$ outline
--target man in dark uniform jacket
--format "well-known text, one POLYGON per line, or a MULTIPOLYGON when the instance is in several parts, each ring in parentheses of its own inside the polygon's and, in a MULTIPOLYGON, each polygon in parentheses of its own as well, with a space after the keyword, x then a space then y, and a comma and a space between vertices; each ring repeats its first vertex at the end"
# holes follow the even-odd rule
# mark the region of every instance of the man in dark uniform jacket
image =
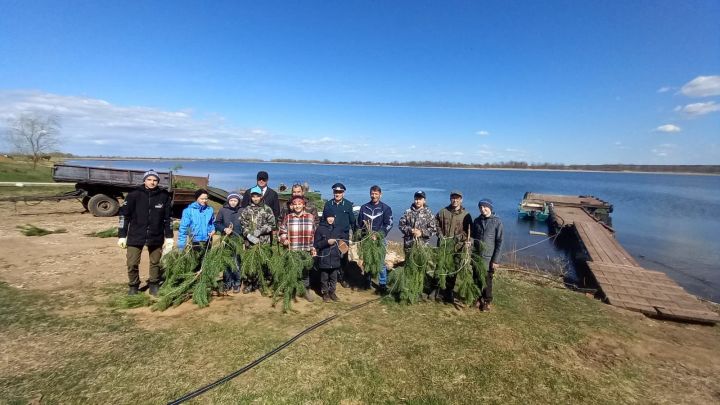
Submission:
MULTIPOLYGON (((276 219, 276 223, 280 223, 280 206, 277 192, 268 186, 269 174, 265 171, 259 171, 257 174, 257 185, 262 191, 262 201, 271 208, 276 219)), ((250 193, 246 191, 243 195, 243 198, 241 204, 241 208, 244 208, 250 205, 250 193)), ((248 190, 253 187, 249 187, 248 190)))
POLYGON ((140 261, 143 246, 147 246, 150 260, 149 289, 151 295, 156 296, 160 279, 160 261, 164 244, 166 249, 172 249, 174 244, 171 220, 171 211, 172 205, 171 196, 167 190, 158 188, 159 174, 153 170, 149 170, 144 175, 143 184, 133 191, 129 192, 119 211, 118 246, 127 250, 127 264, 129 283, 128 295, 137 294, 140 281, 138 268, 140 261))

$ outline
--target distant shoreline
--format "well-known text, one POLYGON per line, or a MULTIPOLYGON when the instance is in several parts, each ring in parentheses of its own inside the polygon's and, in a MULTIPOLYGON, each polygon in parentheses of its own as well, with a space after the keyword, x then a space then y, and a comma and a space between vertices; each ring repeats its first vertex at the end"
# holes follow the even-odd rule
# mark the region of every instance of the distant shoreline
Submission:
MULTIPOLYGON (((114 157, 109 158, 103 157, 70 157, 63 160, 92 160, 115 161, 168 161, 183 162, 206 161, 237 163, 283 164, 338 166, 375 167, 404 168, 431 169, 487 170, 519 171, 556 172, 602 173, 653 174, 684 175, 720 176, 720 173, 711 173, 680 171, 664 171, 630 170, 571 169, 537 168, 533 167, 522 168, 504 167, 473 167, 435 166, 392 164, 341 163, 329 162, 275 161, 232 159, 196 158, 174 158, 114 157)), ((712 167, 715 165, 706 165, 712 167)))

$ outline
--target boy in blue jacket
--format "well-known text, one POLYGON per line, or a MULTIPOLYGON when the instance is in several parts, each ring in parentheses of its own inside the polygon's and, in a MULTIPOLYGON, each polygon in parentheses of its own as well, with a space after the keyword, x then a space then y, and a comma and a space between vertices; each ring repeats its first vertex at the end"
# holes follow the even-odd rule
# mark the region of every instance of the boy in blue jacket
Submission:
POLYGON ((185 247, 189 237, 191 248, 201 252, 200 263, 202 262, 202 257, 212 239, 215 232, 213 213, 214 214, 213 208, 208 205, 208 191, 204 189, 198 189, 194 194, 196 201, 192 203, 186 208, 183 211, 178 232, 178 248, 182 251, 185 247))

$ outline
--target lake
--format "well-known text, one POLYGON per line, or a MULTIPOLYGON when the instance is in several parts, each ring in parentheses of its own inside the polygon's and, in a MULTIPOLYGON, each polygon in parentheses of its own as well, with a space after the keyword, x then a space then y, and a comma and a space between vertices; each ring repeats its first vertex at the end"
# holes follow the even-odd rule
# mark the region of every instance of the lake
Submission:
POLYGON ((475 218, 479 213, 477 202, 482 198, 493 199, 496 213, 505 222, 505 252, 539 243, 517 253, 518 261, 545 269, 556 267, 565 261, 565 252, 543 236, 530 235, 529 231, 549 232, 546 224, 517 220, 517 206, 526 191, 550 194, 593 195, 613 204, 612 222, 618 240, 643 267, 664 272, 692 293, 716 302, 720 301, 720 237, 720 176, 591 172, 491 170, 326 165, 205 161, 139 161, 80 160, 67 163, 83 165, 165 171, 177 165, 183 165, 178 174, 201 176, 210 175, 210 185, 230 191, 254 185, 257 171, 264 170, 270 174, 270 186, 276 189, 280 183, 287 185, 307 182, 325 198, 332 198, 330 186, 339 181, 347 187, 346 198, 358 205, 369 201, 369 188, 376 183, 383 189, 382 200, 393 208, 395 226, 388 238, 400 240, 396 222, 412 202, 415 190, 426 191, 428 206, 435 212, 449 203, 449 190, 460 189, 464 194, 464 204, 475 218))

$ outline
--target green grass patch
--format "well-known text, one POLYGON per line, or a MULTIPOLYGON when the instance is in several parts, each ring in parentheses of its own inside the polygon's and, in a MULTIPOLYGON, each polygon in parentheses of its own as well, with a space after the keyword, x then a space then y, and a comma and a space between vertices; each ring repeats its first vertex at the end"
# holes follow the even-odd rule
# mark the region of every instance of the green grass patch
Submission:
POLYGON ((34 169, 31 161, 0 161, 0 181, 5 182, 52 182, 52 165, 45 163, 38 163, 37 167, 34 169))
MULTIPOLYGON (((631 326, 600 302, 566 290, 541 287, 498 274, 493 312, 486 313, 434 303, 407 305, 392 302, 375 303, 340 318, 316 330, 252 370, 200 397, 204 403, 311 403, 402 403, 425 404, 466 403, 618 403, 651 402, 663 398, 663 392, 649 392, 645 386, 652 368, 640 361, 616 360, 597 366, 581 356, 590 337, 598 333, 629 340, 637 338, 631 326)), ((258 303, 238 295, 200 310, 187 303, 175 312, 158 313, 144 309, 122 310, 116 305, 122 285, 77 290, 38 292, 19 290, 0 282, 0 346, 15 359, 0 368, 0 403, 23 403, 41 393, 44 403, 164 403, 220 378, 254 360, 313 323, 349 308, 351 303, 312 304, 309 311, 290 314, 256 308, 258 303)))

